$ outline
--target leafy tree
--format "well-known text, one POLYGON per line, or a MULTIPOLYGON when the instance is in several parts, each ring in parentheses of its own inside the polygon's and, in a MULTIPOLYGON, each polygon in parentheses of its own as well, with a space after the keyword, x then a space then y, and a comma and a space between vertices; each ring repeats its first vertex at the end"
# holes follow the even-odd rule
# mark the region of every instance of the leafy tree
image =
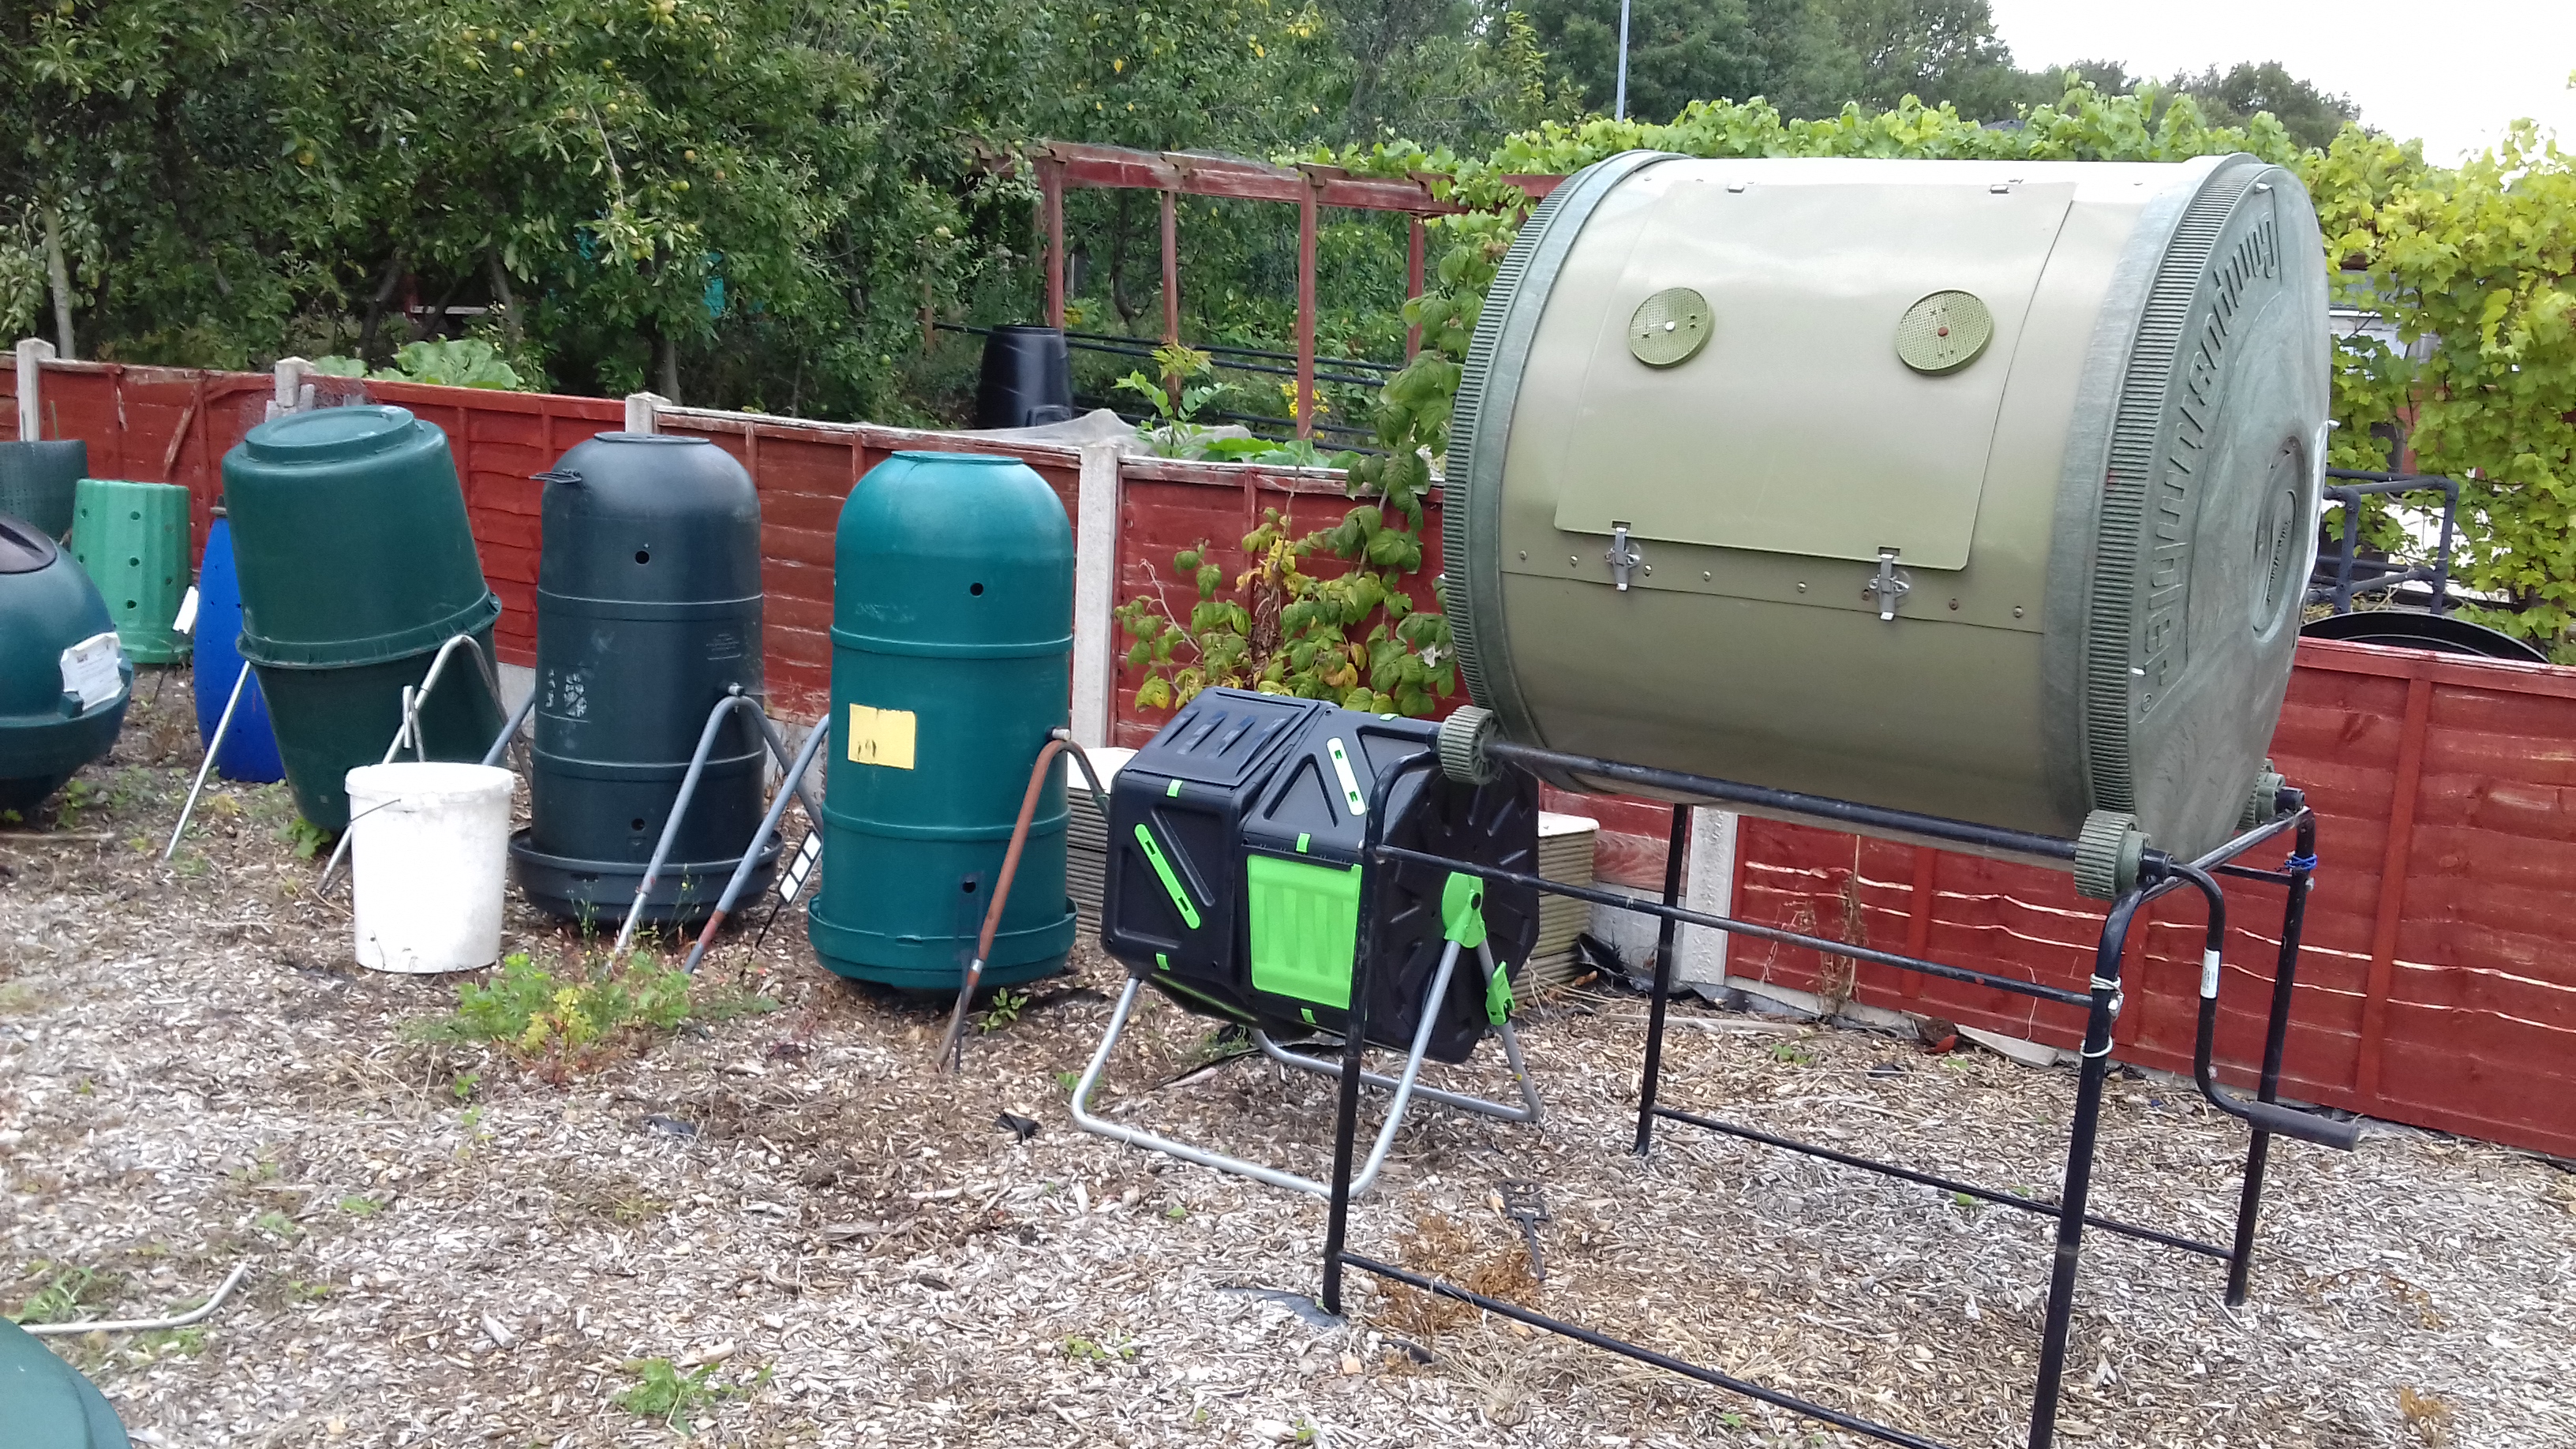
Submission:
MULTIPOLYGON (((1671 118, 1694 100, 1765 98, 1790 115, 1828 114, 1846 101, 1854 83, 1852 59, 1817 0, 1633 0, 1630 18, 1628 113, 1632 117, 1671 118)), ((1524 6, 1556 77, 1580 94, 1586 107, 1604 115, 1611 109, 1616 85, 1619 9, 1614 0, 1528 0, 1524 6)))
POLYGON ((2278 60, 2259 63, 2240 63, 2221 73, 2214 65, 2198 75, 2181 74, 2170 83, 2174 91, 2192 96, 2215 125, 2237 125, 2259 112, 2270 112, 2301 145, 2322 150, 2331 146, 2346 125, 2360 120, 2360 108, 2346 95, 2327 94, 2310 82, 2290 74, 2278 60))
POLYGON ((1874 110, 1892 107, 1909 94, 1929 104, 1954 103, 1971 119, 1998 119, 2012 115, 2006 82, 2013 76, 2010 52, 1996 34, 1988 0, 1822 0, 1839 40, 1854 56, 1856 82, 1848 98, 1874 110))

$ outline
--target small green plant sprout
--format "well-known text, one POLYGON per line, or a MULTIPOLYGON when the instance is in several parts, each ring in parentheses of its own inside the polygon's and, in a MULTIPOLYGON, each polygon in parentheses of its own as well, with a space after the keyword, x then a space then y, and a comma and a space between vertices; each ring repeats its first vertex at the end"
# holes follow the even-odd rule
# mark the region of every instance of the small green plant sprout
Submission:
POLYGON ((1317 1427, 1309 1420, 1301 1416, 1295 1423, 1291 1442, 1298 1444, 1311 1444, 1317 1442, 1319 1435, 1317 1427))
POLYGON ((996 991, 990 1001, 989 1009, 978 1018, 979 1031, 989 1033, 1016 1022, 1031 999, 1028 992, 1016 992, 1004 987, 996 991))
POLYGON ((1196 458, 1205 452, 1208 430, 1195 421, 1208 405, 1232 390, 1231 385, 1219 382, 1195 383, 1191 380, 1211 371, 1212 360, 1209 354, 1174 342, 1155 349, 1152 355, 1161 376, 1149 380, 1142 371, 1132 371, 1113 384, 1117 389, 1135 393, 1147 400, 1156 416, 1138 427, 1139 437, 1165 456, 1196 458))
POLYGON ((24 1324, 45 1324, 71 1322, 94 1316, 93 1310, 112 1301, 121 1286, 121 1280, 113 1274, 75 1265, 43 1262, 31 1265, 35 1272, 47 1275, 42 1287, 28 1297, 14 1321, 24 1324))
POLYGON ((1081 1073, 1073 1070, 1065 1070, 1052 1073, 1054 1082, 1062 1090, 1069 1093, 1078 1088, 1081 1078, 1081 1073))
POLYGON ((1189 1214, 1187 1208, 1179 1203, 1173 1203, 1165 1209, 1163 1216, 1168 1220, 1176 1223, 1186 1220, 1189 1214))
POLYGON ((477 1071, 470 1071, 459 1074, 450 1084, 451 1095, 460 1103, 470 1101, 481 1079, 481 1073, 477 1071))
POLYGON ((1069 1335, 1060 1342, 1060 1350, 1064 1357, 1073 1361, 1110 1364, 1134 1361, 1138 1355, 1138 1349, 1133 1341, 1110 1336, 1098 1339, 1077 1335, 1069 1335))
POLYGON ((1799 1043, 1784 1041, 1773 1045, 1770 1054, 1775 1061, 1798 1066, 1812 1065, 1815 1060, 1814 1054, 1799 1043))
POLYGON ((727 1397, 743 1397, 768 1382, 772 1371, 764 1367, 750 1385, 727 1385, 716 1380, 717 1367, 712 1364, 685 1371, 666 1358, 628 1360, 622 1367, 638 1380, 612 1400, 620 1407, 647 1419, 659 1419, 667 1427, 683 1435, 691 1433, 696 1416, 727 1397))
POLYGON ((292 1242, 302 1236, 303 1230, 284 1212, 274 1209, 261 1211, 253 1220, 253 1226, 260 1231, 286 1242, 292 1242))
POLYGON ((297 859, 307 861, 315 859, 332 838, 329 832, 298 815, 279 832, 279 838, 288 844, 297 859))
POLYGON ((362 1220, 373 1216, 384 1210, 384 1203, 374 1198, 363 1195, 348 1195, 338 1200, 337 1206, 343 1211, 362 1220))

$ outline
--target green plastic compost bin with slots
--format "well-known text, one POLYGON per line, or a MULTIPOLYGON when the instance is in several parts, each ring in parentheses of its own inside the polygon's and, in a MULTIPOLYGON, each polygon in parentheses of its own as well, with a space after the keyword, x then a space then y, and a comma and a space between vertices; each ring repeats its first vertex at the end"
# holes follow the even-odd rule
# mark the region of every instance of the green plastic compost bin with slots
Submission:
MULTIPOLYGON (((445 434, 399 407, 370 404, 283 415, 254 428, 223 460, 227 506, 235 540, 244 621, 239 651, 258 673, 292 793, 307 821, 334 833, 349 823, 344 777, 351 768, 380 762, 400 723, 403 688, 421 684, 438 651, 452 636, 470 636, 488 659, 500 605, 485 583, 445 434)), ((420 714, 422 741, 431 759, 478 761, 500 730, 500 707, 469 660, 452 659, 420 714)))
POLYGON ((172 626, 190 579, 189 518, 191 500, 187 488, 169 484, 86 478, 77 483, 71 545, 74 556, 96 584, 111 613, 124 653, 137 664, 171 664, 189 657, 191 640, 172 626))

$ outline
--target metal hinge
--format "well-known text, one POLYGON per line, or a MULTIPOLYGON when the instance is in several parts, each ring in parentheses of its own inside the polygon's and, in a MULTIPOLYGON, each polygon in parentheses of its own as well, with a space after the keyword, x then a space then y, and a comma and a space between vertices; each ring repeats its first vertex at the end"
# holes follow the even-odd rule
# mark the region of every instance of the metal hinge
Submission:
POLYGON ((1614 522, 1613 541, 1605 556, 1612 569, 1617 591, 1629 591, 1633 572, 1643 564, 1643 554, 1629 538, 1629 524, 1622 522, 1614 522))
POLYGON ((1893 622, 1899 605, 1912 588, 1911 582, 1895 566, 1900 553, 1896 548, 1883 547, 1878 550, 1878 570, 1875 576, 1863 586, 1864 596, 1875 596, 1878 602, 1879 619, 1893 622))

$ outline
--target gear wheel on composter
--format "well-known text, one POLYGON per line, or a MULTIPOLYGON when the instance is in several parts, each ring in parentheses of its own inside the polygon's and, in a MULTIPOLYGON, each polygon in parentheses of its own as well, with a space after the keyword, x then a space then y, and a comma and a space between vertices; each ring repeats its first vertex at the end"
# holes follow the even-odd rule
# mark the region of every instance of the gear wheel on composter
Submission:
POLYGON ((1477 705, 1462 706, 1441 722, 1437 738, 1439 760, 1444 776, 1459 784, 1480 785, 1491 783, 1500 772, 1485 751, 1496 732, 1496 718, 1493 712, 1477 705))
POLYGON ((2079 894, 2097 900, 2114 900, 2137 884, 2147 839, 2137 828, 2137 817, 2131 813, 2097 810, 2090 813, 2077 837, 2073 879, 2079 894))

